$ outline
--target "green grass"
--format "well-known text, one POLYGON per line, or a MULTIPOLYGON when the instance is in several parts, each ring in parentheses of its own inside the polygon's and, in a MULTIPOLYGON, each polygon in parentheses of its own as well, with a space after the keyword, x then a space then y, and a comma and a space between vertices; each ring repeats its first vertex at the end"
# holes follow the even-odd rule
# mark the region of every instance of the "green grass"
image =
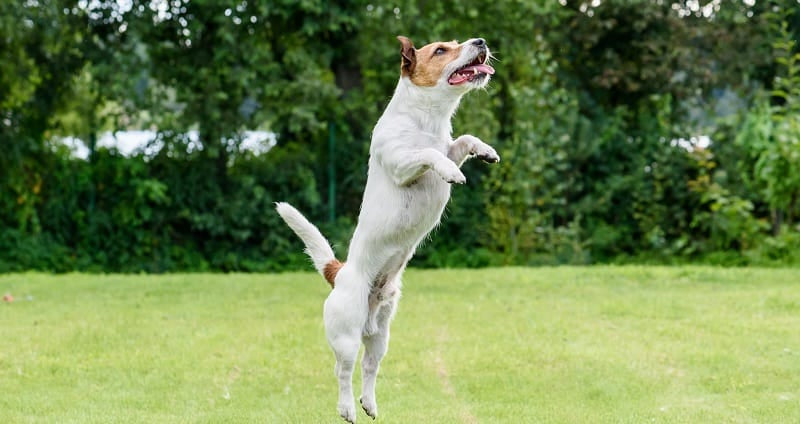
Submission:
MULTIPOLYGON (((379 423, 501 422, 506 423, 800 423, 800 274, 799 270, 635 267, 620 267, 407 271, 404 294, 393 328, 391 346, 378 379, 379 423)), ((0 305, 0 422, 147 422, 197 422, 336 423, 336 382, 321 320, 321 305, 329 289, 319 276, 308 272, 267 275, 63 275, 21 274, 0 276, 0 294, 13 293, 17 301, 0 305)), ((372 421, 359 409, 360 422, 372 421)), ((356 373, 356 397, 360 386, 360 373, 356 373)))

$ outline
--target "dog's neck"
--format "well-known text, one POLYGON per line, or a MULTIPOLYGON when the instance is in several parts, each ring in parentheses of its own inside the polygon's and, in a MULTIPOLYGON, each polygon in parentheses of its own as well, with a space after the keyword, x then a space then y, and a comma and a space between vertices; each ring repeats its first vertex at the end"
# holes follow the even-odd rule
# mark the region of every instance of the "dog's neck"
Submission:
POLYGON ((435 134, 445 133, 449 135, 451 131, 451 119, 458 107, 461 98, 468 90, 454 90, 447 87, 420 87, 411 82, 408 77, 401 77, 394 94, 387 108, 387 112, 395 113, 409 116, 419 125, 419 129, 435 134))

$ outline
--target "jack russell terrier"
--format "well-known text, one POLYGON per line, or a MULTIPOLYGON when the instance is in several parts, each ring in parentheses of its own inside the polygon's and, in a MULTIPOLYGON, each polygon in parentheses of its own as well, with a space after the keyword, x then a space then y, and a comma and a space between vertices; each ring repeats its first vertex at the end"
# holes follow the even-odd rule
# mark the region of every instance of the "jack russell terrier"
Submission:
POLYGON ((493 148, 472 135, 463 135, 453 140, 451 120, 463 95, 472 89, 485 87, 495 70, 487 63, 492 57, 484 39, 476 38, 463 42, 434 42, 416 50, 410 39, 398 35, 401 45, 401 75, 393 96, 374 129, 370 149, 368 176, 358 223, 351 241, 346 262, 338 262, 329 243, 314 225, 288 203, 276 203, 277 212, 302 240, 315 267, 333 288, 324 305, 323 314, 327 340, 335 355, 336 363, 334 370, 339 386, 338 412, 347 422, 356 423, 356 413, 352 391, 352 375, 361 343, 366 347, 362 360, 363 380, 361 404, 366 414, 374 419, 377 415, 375 384, 380 362, 388 350, 389 329, 400 295, 402 273, 420 242, 438 224, 450 196, 451 184, 464 184, 467 180, 458 167, 471 155, 489 163, 499 162, 499 156, 493 148))

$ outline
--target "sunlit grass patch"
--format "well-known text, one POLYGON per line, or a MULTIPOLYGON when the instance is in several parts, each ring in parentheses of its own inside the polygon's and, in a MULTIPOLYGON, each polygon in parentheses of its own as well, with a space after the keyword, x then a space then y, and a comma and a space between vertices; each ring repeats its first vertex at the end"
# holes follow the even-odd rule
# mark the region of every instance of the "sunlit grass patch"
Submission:
MULTIPOLYGON (((391 345, 378 380, 379 421, 389 423, 428 422, 637 422, 797 422, 800 418, 800 280, 797 270, 632 267, 561 268, 412 271, 406 273, 404 294, 392 331, 391 345)), ((61 275, 24 274, 0 276, 0 294, 11 293, 15 301, 0 304, 0 422, 337 422, 333 359, 324 339, 320 308, 329 289, 319 276, 310 272, 264 275, 61 275)), ((359 411, 361 422, 372 421, 359 411)))

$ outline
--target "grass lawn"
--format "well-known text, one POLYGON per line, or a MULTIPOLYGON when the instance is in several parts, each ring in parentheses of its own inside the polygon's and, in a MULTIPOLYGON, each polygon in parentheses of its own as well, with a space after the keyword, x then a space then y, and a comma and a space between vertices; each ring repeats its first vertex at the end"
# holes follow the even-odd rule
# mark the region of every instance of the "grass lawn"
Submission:
MULTIPOLYGON (((630 266, 407 271, 404 296, 392 328, 392 342, 378 378, 379 423, 800 423, 800 270, 637 267, 630 266)), ((35 274, 0 275, 0 294, 13 293, 15 302, 0 304, 0 422, 143 422, 147 423, 192 422, 338 423, 334 361, 324 338, 320 309, 328 289, 320 276, 309 272, 266 275, 51 275, 35 274)), ((356 397, 360 390, 360 369, 356 374, 356 397)), ((372 421, 359 409, 359 422, 372 421)))

